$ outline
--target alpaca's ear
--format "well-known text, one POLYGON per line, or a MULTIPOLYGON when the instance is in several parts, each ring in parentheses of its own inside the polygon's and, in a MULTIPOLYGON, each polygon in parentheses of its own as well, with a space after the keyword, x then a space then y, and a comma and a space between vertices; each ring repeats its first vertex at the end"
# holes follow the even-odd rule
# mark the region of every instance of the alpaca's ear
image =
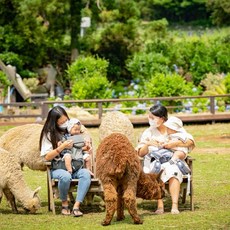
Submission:
POLYGON ((159 173, 158 175, 157 173, 157 178, 156 178, 158 182, 161 182, 161 179, 160 178, 164 170, 162 169, 159 173))
POLYGON ((35 189, 33 197, 35 197, 41 188, 40 186, 36 189, 35 189))

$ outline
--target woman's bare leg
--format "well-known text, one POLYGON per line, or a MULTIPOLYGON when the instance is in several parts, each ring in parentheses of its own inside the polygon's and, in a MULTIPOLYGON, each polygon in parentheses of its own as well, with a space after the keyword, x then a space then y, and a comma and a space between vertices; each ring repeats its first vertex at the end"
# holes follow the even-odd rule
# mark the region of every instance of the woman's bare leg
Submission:
POLYGON ((179 196, 180 190, 180 182, 175 178, 170 178, 169 183, 169 191, 171 196, 172 202, 172 206, 171 213, 174 214, 179 214, 178 205, 179 196))

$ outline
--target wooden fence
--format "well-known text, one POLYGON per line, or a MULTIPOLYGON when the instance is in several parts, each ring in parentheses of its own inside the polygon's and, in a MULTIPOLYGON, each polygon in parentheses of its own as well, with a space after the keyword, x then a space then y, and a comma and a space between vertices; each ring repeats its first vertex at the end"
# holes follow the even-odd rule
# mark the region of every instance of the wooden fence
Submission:
MULTIPOLYGON (((103 99, 81 100, 48 101, 43 101, 15 103, 0 103, 0 125, 4 125, 7 123, 22 124, 24 123, 43 122, 47 116, 49 109, 58 104, 64 106, 68 109, 69 108, 79 107, 93 116, 88 117, 83 115, 83 118, 79 118, 85 126, 99 126, 102 116, 107 112, 117 110, 127 113, 131 121, 134 125, 143 124, 147 124, 148 120, 146 114, 150 106, 156 103, 162 103, 169 109, 170 113, 175 115, 181 118, 183 122, 205 122, 226 121, 230 121, 230 105, 225 101, 230 101, 230 94, 224 94, 226 95, 204 96, 193 96, 171 97, 140 98, 116 99, 103 99), (218 111, 217 101, 223 101, 222 112, 218 111), (193 103, 200 99, 206 100, 204 104, 200 103, 193 103), (131 105, 125 107, 120 105, 125 103, 131 105), (89 108, 83 107, 87 104, 89 108), (134 102, 137 105, 133 106, 134 102)), ((78 117, 78 113, 76 113, 76 117, 78 117)))

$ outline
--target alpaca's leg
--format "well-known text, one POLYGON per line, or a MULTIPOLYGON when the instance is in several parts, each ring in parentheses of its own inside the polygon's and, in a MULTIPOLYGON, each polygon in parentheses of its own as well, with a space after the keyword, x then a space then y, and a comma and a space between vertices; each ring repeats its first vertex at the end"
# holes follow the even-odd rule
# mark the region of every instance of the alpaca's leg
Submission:
POLYGON ((3 190, 4 194, 5 194, 6 198, 10 205, 13 213, 18 213, 18 211, 16 205, 15 198, 11 191, 7 188, 3 190))
POLYGON ((104 192, 105 201, 106 211, 106 216, 105 218, 101 224, 104 226, 108 225, 110 224, 115 212, 117 208, 117 194, 115 185, 111 184, 113 183, 109 183, 107 184, 103 184, 104 192))
POLYGON ((2 199, 3 193, 2 189, 1 188, 0 191, 0 204, 2 199))
POLYGON ((137 181, 134 181, 130 180, 127 182, 127 186, 124 192, 124 201, 125 205, 127 208, 129 213, 134 221, 134 224, 142 224, 143 222, 140 218, 138 214, 137 213, 136 195, 136 187, 137 181))
POLYGON ((118 187, 117 192, 118 190, 117 209, 117 221, 121 221, 121 220, 125 219, 124 210, 124 206, 123 191, 124 191, 122 187, 118 187))

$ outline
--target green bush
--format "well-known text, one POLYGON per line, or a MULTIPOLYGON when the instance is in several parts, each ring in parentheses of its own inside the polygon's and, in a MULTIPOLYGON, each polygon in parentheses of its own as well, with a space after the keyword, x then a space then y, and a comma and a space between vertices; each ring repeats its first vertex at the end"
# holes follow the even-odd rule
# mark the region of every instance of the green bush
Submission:
MULTIPOLYGON (((106 77, 106 72, 108 65, 107 61, 99 58, 89 57, 82 57, 77 59, 73 64, 69 66, 67 73, 72 86, 72 95, 73 99, 96 99, 111 98, 112 96, 111 84, 109 82, 106 77)), ((85 107, 91 106, 88 104, 84 104, 85 107)))
POLYGON ((80 80, 84 78, 89 78, 93 76, 94 76, 95 73, 100 73, 101 76, 106 76, 107 72, 108 63, 106 60, 99 58, 97 58, 90 56, 86 57, 80 57, 72 64, 68 67, 67 72, 69 80, 75 82, 76 80, 80 80))
POLYGON ((209 101, 209 99, 205 98, 195 98, 197 99, 193 99, 193 100, 192 104, 193 102, 192 112, 195 113, 204 112, 208 111, 209 101))
POLYGON ((7 92, 7 89, 9 85, 10 87, 10 82, 4 72, 0 71, 0 88, 3 88, 3 95, 1 96, 6 96, 7 92))
POLYGON ((224 82, 226 89, 226 93, 229 94, 230 94, 230 73, 228 73, 225 77, 224 82))
POLYGON ((143 85, 145 81, 151 78, 151 76, 157 73, 165 73, 165 74, 169 73, 169 69, 168 66, 170 62, 169 58, 165 57, 162 53, 157 53, 151 52, 146 54, 145 52, 140 52, 135 54, 132 58, 133 59, 128 60, 127 64, 127 68, 131 73, 134 81, 138 82, 138 84, 143 85))
POLYGON ((184 78, 181 76, 177 74, 169 74, 167 75, 158 73, 154 75, 153 75, 149 81, 145 82, 145 86, 146 90, 145 94, 149 97, 164 97, 177 96, 190 95, 194 95, 194 91, 193 90, 194 86, 192 83, 186 82, 184 78))
POLYGON ((11 65, 16 67, 17 71, 17 72, 22 70, 23 62, 19 56, 18 54, 11 52, 3 52, 5 53, 0 53, 0 60, 2 60, 3 61, 5 65, 11 65))

